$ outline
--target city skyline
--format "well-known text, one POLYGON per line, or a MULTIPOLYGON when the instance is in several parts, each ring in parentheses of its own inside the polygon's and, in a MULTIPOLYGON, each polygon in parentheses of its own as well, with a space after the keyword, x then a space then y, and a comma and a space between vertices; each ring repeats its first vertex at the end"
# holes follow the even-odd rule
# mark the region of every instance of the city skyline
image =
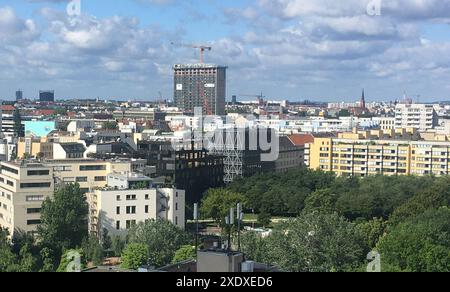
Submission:
POLYGON ((68 1, 60 0, 0 1, 0 64, 4 69, 0 74, 0 97, 12 99, 19 88, 24 91, 24 98, 36 98, 40 89, 55 89, 57 98, 123 98, 147 100, 158 98, 160 91, 166 99, 173 99, 172 64, 199 62, 198 50, 171 46, 172 42, 210 45, 214 49, 206 54, 206 62, 228 66, 227 96, 264 93, 269 99, 309 100, 334 102, 359 100, 361 88, 365 88, 367 101, 402 99, 405 89, 414 100, 420 95, 421 103, 450 99, 449 64, 450 35, 449 18, 446 12, 450 7, 450 1, 381 1, 380 15, 371 15, 367 8, 372 1, 354 0, 343 3, 332 1, 275 0, 217 1, 137 0, 122 0, 112 5, 106 1, 81 1, 81 15, 67 15, 66 8, 68 1))

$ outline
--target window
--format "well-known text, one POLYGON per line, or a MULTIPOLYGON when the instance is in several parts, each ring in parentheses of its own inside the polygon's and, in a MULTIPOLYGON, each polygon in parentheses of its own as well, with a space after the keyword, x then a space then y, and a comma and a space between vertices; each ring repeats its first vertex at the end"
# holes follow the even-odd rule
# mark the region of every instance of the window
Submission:
POLYGON ((88 178, 86 177, 77 177, 76 180, 76 182, 87 182, 88 180, 88 178))
POLYGON ((44 196, 42 195, 28 195, 30 196, 26 196, 26 201, 28 202, 43 201, 44 201, 44 196))
POLYGON ((121 196, 119 195, 116 196, 116 201, 121 201, 121 196))
POLYGON ((14 186, 14 183, 11 181, 7 180, 7 184, 10 186, 14 186))
POLYGON ((45 183, 21 183, 20 186, 22 188, 49 188, 51 185, 51 183, 49 182, 45 183))
POLYGON ((149 212, 149 207, 147 204, 145 207, 145 213, 148 214, 149 212))
POLYGON ((178 225, 178 216, 176 216, 175 219, 175 225, 178 225))
POLYGON ((106 176, 96 176, 94 180, 97 182, 102 182, 107 180, 106 176))
POLYGON ((31 170, 27 172, 27 175, 30 176, 40 176, 49 175, 49 170, 31 170))
POLYGON ((120 215, 120 207, 118 207, 120 206, 116 207, 116 214, 119 215, 120 215))
POLYGON ((41 224, 41 220, 27 220, 27 225, 37 225, 41 224))
POLYGON ((136 225, 136 220, 127 220, 126 223, 126 229, 129 229, 135 225, 136 225))
POLYGON ((147 193, 145 196, 145 200, 149 200, 149 195, 147 193))
POLYGON ((106 170, 106 166, 104 165, 81 165, 80 167, 80 171, 97 171, 106 170))
POLYGON ((175 206, 175 210, 178 211, 178 203, 176 203, 175 206))
POLYGON ((37 214, 41 212, 41 208, 28 208, 27 210, 27 214, 37 214))
POLYGON ((1 169, 11 173, 18 174, 18 170, 16 169, 11 168, 3 165, 2 167, 1 165, 1 169))
POLYGON ((136 200, 136 195, 127 195, 126 198, 127 201, 131 201, 136 200))
POLYGON ((126 214, 136 214, 136 206, 127 206, 126 209, 126 214))
POLYGON ((120 230, 120 221, 116 221, 116 229, 119 230, 120 230))

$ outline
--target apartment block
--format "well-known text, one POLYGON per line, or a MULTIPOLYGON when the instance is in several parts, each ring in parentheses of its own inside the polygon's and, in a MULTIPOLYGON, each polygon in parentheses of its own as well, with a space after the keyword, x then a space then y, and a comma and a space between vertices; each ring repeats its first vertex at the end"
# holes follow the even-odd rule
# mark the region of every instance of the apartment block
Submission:
POLYGON ((30 233, 36 232, 37 225, 40 224, 40 215, 42 203, 45 199, 53 195, 54 189, 53 176, 53 172, 52 168, 38 163, 10 163, 0 162, 1 169, 0 178, 0 227, 9 229, 11 235, 18 230, 30 233))
POLYGON ((433 175, 440 176, 450 174, 450 143, 447 138, 443 140, 436 136, 434 140, 412 139, 398 139, 399 135, 394 135, 394 138, 387 138, 384 132, 378 131, 371 132, 349 133, 340 134, 338 138, 330 137, 315 138, 313 143, 310 144, 308 149, 309 157, 309 167, 312 169, 320 169, 324 171, 333 172, 340 176, 366 176, 379 174, 388 175, 433 175))
POLYGON ((90 209, 89 227, 91 233, 101 238, 103 229, 107 229, 109 234, 121 236, 125 236, 130 228, 137 223, 152 219, 159 219, 168 220, 183 230, 185 227, 185 191, 172 188, 153 188, 148 183, 150 178, 139 175, 134 175, 126 174, 120 175, 116 174, 108 177, 108 187, 96 190, 87 194, 88 201, 90 209), (137 184, 140 180, 143 184, 137 184))
POLYGON ((45 161, 45 164, 52 168, 56 184, 65 183, 78 183, 82 191, 86 193, 96 188, 104 188, 107 184, 107 178, 108 174, 115 173, 131 172, 132 168, 132 163, 128 160, 107 160, 85 159, 64 159, 60 160, 49 160, 45 161))
POLYGON ((425 131, 429 129, 432 129, 438 125, 438 117, 433 105, 423 104, 397 104, 395 112, 395 128, 415 128, 421 131, 425 131))

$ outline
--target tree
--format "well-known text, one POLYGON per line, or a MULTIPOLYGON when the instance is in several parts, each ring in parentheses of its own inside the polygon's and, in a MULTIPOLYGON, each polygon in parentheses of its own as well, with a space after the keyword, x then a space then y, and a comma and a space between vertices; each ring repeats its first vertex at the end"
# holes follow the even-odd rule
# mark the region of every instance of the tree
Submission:
POLYGON ((438 178, 425 190, 417 194, 407 201, 402 205, 394 211, 390 219, 390 224, 395 225, 408 219, 409 218, 419 215, 430 209, 436 209, 445 206, 450 206, 450 178, 446 177, 438 178))
POLYGON ((41 265, 40 272, 51 272, 55 271, 54 263, 55 261, 52 250, 51 250, 48 248, 42 248, 41 252, 40 250, 41 265))
POLYGON ((392 271, 417 272, 450 272, 450 208, 444 207, 439 209, 429 210, 422 214, 408 219, 394 227, 381 239, 377 247, 381 255, 383 271, 387 272, 392 271))
POLYGON ((13 127, 16 137, 24 137, 24 132, 22 124, 22 119, 19 108, 15 108, 13 116, 14 125, 13 127))
POLYGON ((196 256, 196 251, 194 246, 188 245, 184 245, 186 246, 183 246, 175 252, 175 254, 172 260, 172 262, 173 264, 188 260, 195 259, 197 255, 196 256))
POLYGON ((259 224, 264 227, 266 227, 270 225, 271 223, 271 217, 269 212, 263 210, 258 214, 257 219, 258 224, 259 224))
POLYGON ((148 249, 147 245, 138 243, 132 243, 127 246, 123 252, 121 259, 122 261, 122 268, 133 270, 136 270, 143 265, 147 264, 148 260, 148 249))
POLYGON ((87 262, 91 262, 95 265, 100 265, 103 261, 103 250, 101 245, 97 237, 93 235, 92 235, 88 237, 90 238, 86 238, 83 240, 82 247, 83 253, 86 257, 87 262))
POLYGON ((136 243, 145 244, 148 249, 149 264, 158 267, 170 264, 177 250, 181 247, 189 242, 188 238, 189 238, 188 234, 171 223, 165 220, 160 219, 156 220, 151 219, 145 222, 141 222, 134 226, 129 232, 128 237, 130 243, 136 243))
POLYGON ((385 234, 387 227, 387 222, 380 218, 374 218, 373 220, 369 221, 364 221, 357 225, 358 228, 361 232, 364 238, 367 245, 370 249, 374 249, 376 246, 381 237, 385 234))
POLYGON ((112 245, 112 240, 110 235, 109 234, 108 229, 104 228, 103 227, 102 238, 102 247, 104 251, 107 251, 111 249, 112 245))
POLYGON ((48 198, 42 203, 41 218, 41 223, 38 227, 38 235, 41 241, 42 247, 48 247, 54 251, 57 260, 63 250, 76 248, 81 246, 82 240, 88 236, 88 224, 87 222, 88 208, 85 197, 81 191, 78 184, 69 184, 61 187, 55 192, 53 198, 48 198))
POLYGON ((119 236, 113 236, 112 239, 111 247, 116 257, 120 257, 121 256, 126 244, 124 240, 119 236))
POLYGON ((303 212, 310 213, 308 212, 313 212, 317 211, 327 213, 332 213, 336 210, 335 206, 337 199, 337 195, 332 193, 331 189, 328 188, 326 189, 317 190, 306 198, 305 203, 305 208, 303 212))
POLYGON ((102 127, 104 128, 102 129, 109 130, 116 130, 118 129, 118 125, 117 122, 111 122, 107 121, 109 122, 104 122, 102 127))
POLYGON ((19 270, 18 263, 17 265, 18 260, 16 254, 13 253, 11 249, 11 243, 8 237, 9 237, 9 231, 0 227, 0 272, 14 272, 19 270))
POLYGON ((364 244, 362 236, 355 226, 336 214, 308 213, 284 223, 277 225, 273 232, 267 239, 268 262, 276 264, 286 271, 299 272, 314 272, 353 271, 359 268, 364 261, 367 249, 364 244))
POLYGON ((255 232, 248 232, 243 234, 241 240, 241 244, 242 250, 248 259, 254 261, 262 263, 267 263, 267 255, 270 251, 267 248, 267 241, 255 232))
POLYGON ((245 207, 245 198, 243 195, 224 189, 210 189, 202 200, 201 205, 200 212, 203 218, 212 218, 218 223, 224 222, 224 217, 228 216, 230 208, 236 208, 237 203, 242 203, 245 207))

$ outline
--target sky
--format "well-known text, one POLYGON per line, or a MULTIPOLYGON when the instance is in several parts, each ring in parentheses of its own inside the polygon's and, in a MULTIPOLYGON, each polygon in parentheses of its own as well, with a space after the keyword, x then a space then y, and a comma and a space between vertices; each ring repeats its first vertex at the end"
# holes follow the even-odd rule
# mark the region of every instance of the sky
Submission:
POLYGON ((16 89, 23 89, 25 98, 36 98, 40 89, 55 89, 57 98, 92 98, 155 101, 161 94, 166 100, 173 97, 172 65, 178 63, 194 63, 199 61, 199 50, 171 45, 173 43, 210 45, 214 49, 206 54, 206 62, 228 66, 227 97, 263 94, 269 99, 298 101, 303 100, 336 102, 358 100, 364 87, 368 101, 401 99, 406 91, 408 96, 421 102, 450 100, 450 0, 226 0, 80 0, 80 14, 75 10, 67 10, 70 0, 0 0, 0 99, 13 99, 16 89))

